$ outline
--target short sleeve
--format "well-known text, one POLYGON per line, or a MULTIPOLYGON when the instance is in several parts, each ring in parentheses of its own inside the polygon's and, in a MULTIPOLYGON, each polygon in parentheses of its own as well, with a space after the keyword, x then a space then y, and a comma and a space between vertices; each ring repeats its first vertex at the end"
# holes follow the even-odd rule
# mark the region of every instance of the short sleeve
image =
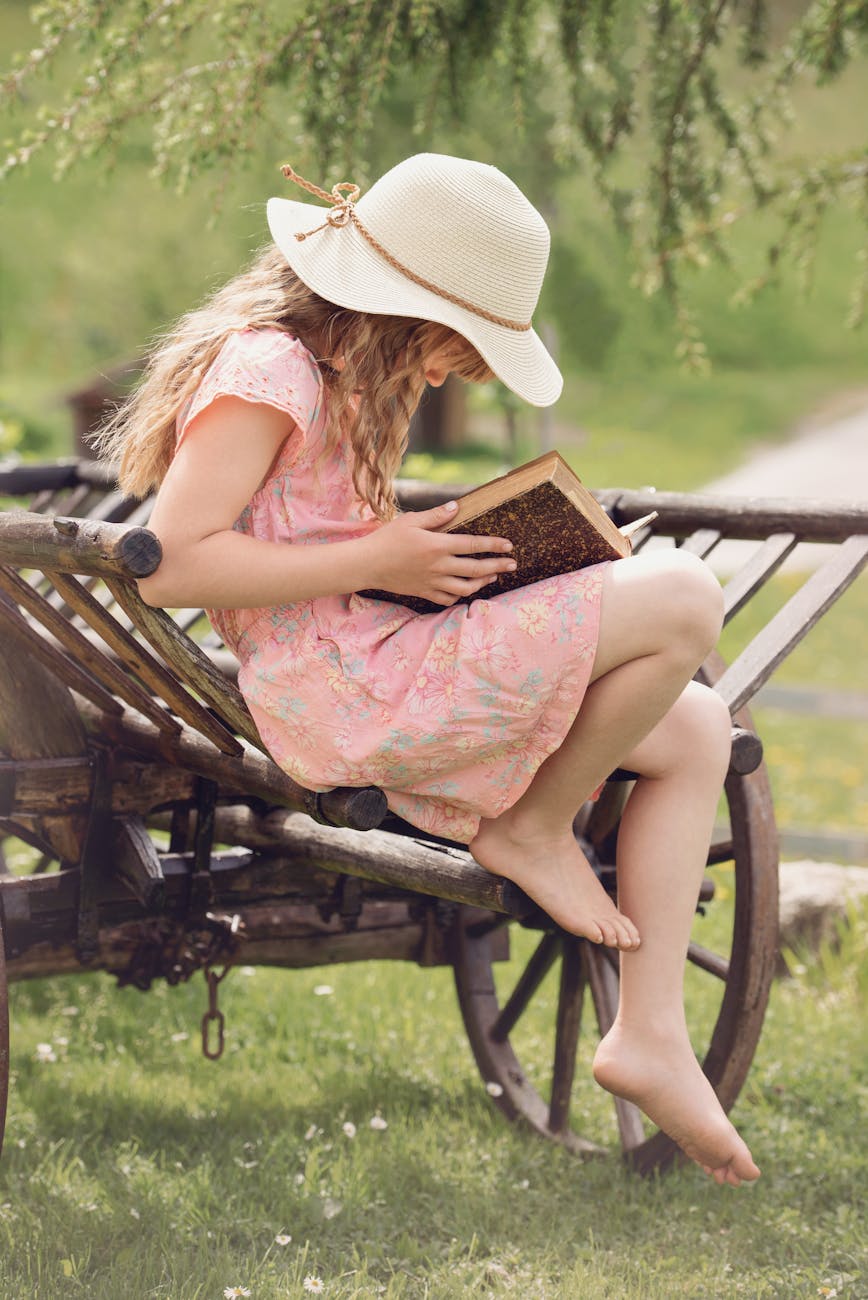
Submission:
POLYGON ((176 449, 181 443, 194 420, 220 396, 234 396, 254 404, 267 404, 287 413, 295 421, 296 431, 291 440, 296 456, 317 416, 321 400, 322 387, 318 369, 310 352, 296 339, 280 330, 270 329, 247 329, 230 335, 176 422, 176 449))

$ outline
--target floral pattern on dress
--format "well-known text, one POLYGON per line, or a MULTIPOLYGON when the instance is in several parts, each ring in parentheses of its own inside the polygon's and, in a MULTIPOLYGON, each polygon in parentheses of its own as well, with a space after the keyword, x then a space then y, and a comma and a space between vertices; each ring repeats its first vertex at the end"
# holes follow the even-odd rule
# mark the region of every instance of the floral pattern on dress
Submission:
MULTIPOLYGON (((480 818, 498 817, 525 792, 542 762, 560 746, 579 709, 591 675, 598 635, 600 599, 605 565, 598 565, 422 616, 397 603, 354 595, 321 597, 264 609, 208 611, 211 622, 240 660, 239 685, 267 750, 284 771, 310 790, 373 784, 383 789, 392 810, 421 829, 467 844, 477 832, 480 818)), ((346 444, 324 457, 324 393, 314 358, 297 340, 277 329, 247 330, 231 335, 201 383, 179 425, 179 442, 196 416, 220 395, 234 395, 275 406, 291 415, 297 426, 274 462, 269 476, 234 524, 236 530, 272 541, 314 546, 359 537, 382 525, 354 492, 351 448, 346 444)))

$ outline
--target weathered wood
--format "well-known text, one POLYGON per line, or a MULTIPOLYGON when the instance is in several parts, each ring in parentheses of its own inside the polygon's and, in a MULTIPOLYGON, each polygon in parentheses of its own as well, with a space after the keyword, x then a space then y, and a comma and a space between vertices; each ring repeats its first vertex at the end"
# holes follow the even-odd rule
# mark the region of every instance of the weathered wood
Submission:
POLYGON ((679 549, 696 555, 702 558, 706 558, 720 541, 723 535, 720 529, 704 528, 695 531, 685 538, 679 549))
POLYGON ((161 549, 158 539, 146 529, 85 519, 47 518, 32 512, 13 511, 0 514, 0 562, 26 568, 54 569, 93 576, 122 578, 132 580, 147 576, 155 571, 161 559, 161 549))
POLYGON ((314 824, 299 814, 275 810, 262 818, 262 826, 284 852, 290 852, 294 861, 302 866, 354 875, 386 885, 516 916, 529 916, 537 909, 522 891, 505 879, 496 877, 477 864, 468 851, 371 829, 363 835, 351 830, 314 824))
POLYGON ((79 482, 78 459, 66 459, 50 463, 34 464, 21 464, 8 461, 0 461, 0 493, 12 496, 31 496, 38 492, 55 491, 79 482))
POLYGON ((848 538, 769 622, 722 675, 715 688, 734 713, 750 700, 783 660, 854 580, 868 561, 868 534, 848 538))
MULTIPOLYGON (((0 814, 10 816, 85 813, 89 807, 92 791, 92 763, 88 756, 68 758, 26 759, 0 759, 0 814)), ((196 778, 194 774, 158 761, 138 762, 119 753, 112 753, 112 810, 117 815, 137 813, 147 815, 154 809, 192 800, 196 778)), ((243 797, 245 790, 224 787, 224 795, 243 797)))
POLYGON ((729 772, 746 775, 756 770, 762 761, 763 755, 763 745, 759 736, 754 732, 742 727, 732 727, 732 744, 729 768, 729 772))
MULTIPOLYGON (((799 541, 838 542, 853 534, 868 531, 868 507, 856 499, 850 502, 784 498, 743 498, 720 495, 666 492, 612 488, 592 491, 594 496, 612 516, 618 526, 631 522, 654 509, 660 515, 654 526, 654 533, 687 539, 698 531, 714 530, 729 539, 763 539, 774 533, 793 531, 799 541)), ((427 509, 467 493, 474 485, 460 484, 441 485, 410 479, 397 481, 396 491, 401 508, 408 510, 427 509)))
MULTIPOLYGON (((424 945, 426 927, 423 921, 411 913, 411 903, 365 901, 352 931, 344 929, 338 917, 325 922, 315 907, 300 908, 294 903, 277 901, 239 909, 243 937, 237 960, 244 964, 297 969, 355 961, 388 960, 418 961, 424 945)), ((15 981, 81 972, 74 945, 67 937, 51 940, 45 939, 8 958, 8 979, 15 981)), ((91 967, 120 976, 127 974, 137 948, 148 941, 148 930, 139 919, 118 923, 101 923, 97 951, 91 967)), ((432 963, 430 945, 426 954, 429 964, 449 964, 447 949, 442 942, 435 951, 432 963)))
POLYGON ((799 541, 839 542, 853 534, 868 531, 868 507, 855 499, 851 502, 782 498, 737 498, 707 494, 611 490, 594 495, 608 503, 617 526, 621 526, 653 509, 659 512, 654 531, 676 537, 687 537, 699 529, 711 528, 720 530, 727 538, 740 539, 766 538, 773 533, 793 532, 799 541))
POLYGON ((232 730, 259 749, 265 748, 237 686, 227 680, 192 640, 184 634, 165 612, 146 605, 134 587, 129 584, 107 579, 107 585, 112 594, 143 635, 185 683, 201 696, 232 730))
MULTIPOLYGON (((619 996, 619 985, 618 976, 603 951, 585 944, 587 976, 596 1013, 601 1038, 607 1034, 613 1023, 617 1012, 619 996)), ((644 1124, 641 1113, 636 1105, 616 1095, 613 1099, 623 1150, 628 1153, 641 1145, 645 1140, 644 1124)))
MULTIPOLYGON (((31 654, 27 637, 22 634, 23 622, 19 617, 4 620, 3 634, 0 638, 0 752, 13 758, 70 757, 85 753, 87 738, 70 692, 42 662, 31 654)), ((49 816, 40 821, 39 834, 62 859, 77 860, 83 829, 82 819, 49 816)), ((0 596, 0 611, 9 611, 6 596, 0 596)))
MULTIPOLYGON (((0 623, 4 628, 4 637, 13 626, 30 656, 35 657, 63 684, 82 695, 107 713, 119 713, 122 707, 112 694, 95 678, 75 661, 67 656, 51 642, 35 630, 22 616, 16 606, 1 599, 0 604, 0 623)), ((35 701, 31 698, 31 703, 35 708, 35 701)))
POLYGON ((114 869, 127 884, 144 909, 149 913, 161 910, 165 897, 165 879, 158 852, 141 818, 137 817, 124 817, 115 823, 113 842, 112 863, 114 869))
MULTIPOLYGON (((239 753, 240 745, 227 729, 193 698, 178 681, 151 653, 147 648, 135 639, 97 599, 72 577, 53 572, 49 575, 62 596, 130 669, 156 694, 160 696, 187 722, 226 752, 239 753)), ((180 724, 161 711, 153 718, 153 710, 143 709, 134 697, 127 701, 158 723, 162 730, 178 731, 180 724)))
POLYGON ((724 586, 724 622, 728 623, 766 583, 796 547, 797 539, 792 532, 773 534, 757 549, 747 562, 724 586))
POLYGON ((585 982, 583 948, 584 942, 571 936, 564 939, 555 1030, 555 1042, 549 1115, 549 1127, 553 1133, 563 1132, 569 1125, 570 1104, 576 1064, 576 1055, 581 1024, 585 982))
POLYGON ((337 825, 337 818, 346 815, 344 824, 362 831, 378 825, 387 814, 386 797, 375 787, 342 788, 317 794, 297 784, 264 755, 243 746, 239 755, 228 755, 219 750, 192 728, 183 724, 177 737, 166 737, 145 720, 126 710, 117 717, 101 714, 82 700, 79 713, 89 734, 100 737, 141 757, 151 756, 169 764, 219 782, 222 791, 237 792, 307 814, 312 818, 325 817, 337 825))
MULTIPOLYGON (((0 565, 0 586, 34 616, 74 657, 102 685, 166 730, 177 731, 178 723, 138 683, 127 675, 44 597, 12 569, 0 565)), ((112 618, 102 613, 102 607, 87 594, 83 592, 81 608, 86 608, 85 599, 98 609, 100 624, 111 634, 112 618)), ((131 667, 139 664, 143 657, 132 638, 128 638, 130 651, 125 661, 131 667)), ((76 589, 83 591, 74 579, 59 575, 51 575, 70 594, 76 589)), ((158 665, 153 664, 174 686, 173 680, 158 665)), ((118 628, 119 635, 127 636, 118 628)), ((119 638, 112 637, 117 645, 119 638)))

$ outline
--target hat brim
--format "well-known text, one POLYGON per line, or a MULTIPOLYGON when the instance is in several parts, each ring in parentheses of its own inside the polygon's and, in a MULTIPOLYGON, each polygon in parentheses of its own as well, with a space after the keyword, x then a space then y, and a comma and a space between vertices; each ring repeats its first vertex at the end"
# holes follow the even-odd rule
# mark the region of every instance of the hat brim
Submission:
POLYGON ((454 329, 474 346, 497 377, 516 394, 534 406, 546 407, 558 400, 564 381, 555 363, 534 330, 516 330, 496 324, 422 286, 392 266, 362 236, 352 222, 339 228, 328 225, 311 237, 300 242, 295 235, 310 232, 325 221, 328 208, 275 197, 267 202, 267 220, 274 242, 303 283, 320 296, 340 306, 362 312, 418 318, 442 324, 454 329))

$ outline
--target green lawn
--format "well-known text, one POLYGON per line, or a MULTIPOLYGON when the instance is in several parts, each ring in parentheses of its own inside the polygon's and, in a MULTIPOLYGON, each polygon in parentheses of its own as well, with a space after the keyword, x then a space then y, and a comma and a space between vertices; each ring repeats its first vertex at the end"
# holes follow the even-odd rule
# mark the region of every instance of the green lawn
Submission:
MULTIPOLYGON (((0 1167, 0 1294, 12 1300, 121 1300, 219 1300, 227 1287, 248 1287, 254 1300, 302 1296, 305 1276, 320 1277, 327 1297, 452 1300, 461 1295, 534 1297, 538 1300, 669 1300, 670 1296, 790 1300, 833 1294, 853 1300, 868 1295, 863 1221, 865 1090, 857 1064, 866 1053, 863 1008, 868 979, 864 925, 846 935, 843 950, 775 987, 763 1038, 734 1116, 757 1155, 764 1176, 755 1188, 718 1189, 692 1166, 646 1182, 624 1170, 616 1154, 584 1164, 509 1124, 494 1109, 473 1066, 448 972, 382 963, 302 972, 234 971, 223 986, 229 1045, 221 1063, 203 1061, 196 1042, 205 996, 202 980, 172 990, 160 984, 148 995, 116 990, 107 977, 65 978, 12 987, 14 1086, 6 1148, 0 1167)), ((586 1135, 613 1144, 612 1107, 587 1076, 593 1037, 581 1051, 573 1108, 586 1135)), ((526 1065, 546 1067, 554 990, 544 986, 527 1037, 540 1045, 526 1065)))

